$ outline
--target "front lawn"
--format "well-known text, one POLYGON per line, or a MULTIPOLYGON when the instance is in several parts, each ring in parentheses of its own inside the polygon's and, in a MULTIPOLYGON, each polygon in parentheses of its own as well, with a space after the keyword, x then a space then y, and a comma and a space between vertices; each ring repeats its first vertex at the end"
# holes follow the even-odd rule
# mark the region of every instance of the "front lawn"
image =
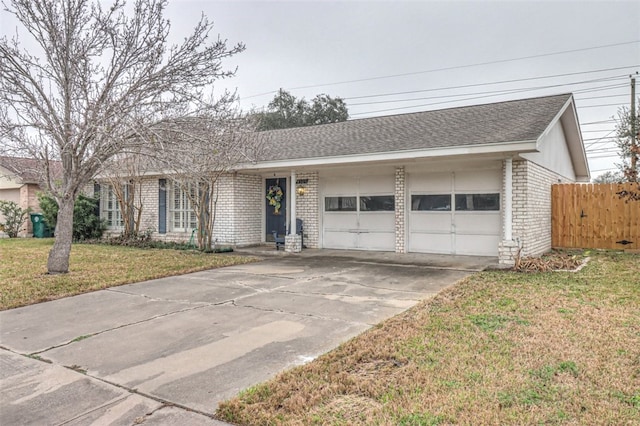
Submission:
POLYGON ((476 274, 431 299, 377 326, 308 364, 283 373, 272 380, 246 390, 237 397, 220 404, 218 418, 237 424, 256 425, 416 425, 581 424, 640 425, 640 256, 617 253, 595 254, 590 263, 578 273, 563 272, 523 273, 494 271, 476 274))
POLYGON ((250 262, 251 258, 230 255, 208 254, 195 251, 160 249, 140 249, 127 247, 90 244, 73 244, 70 261, 70 273, 59 275, 46 275, 46 266, 48 253, 53 243, 53 239, 18 239, 0 239, 0 310, 7 309, 125 284, 231 265, 250 262))

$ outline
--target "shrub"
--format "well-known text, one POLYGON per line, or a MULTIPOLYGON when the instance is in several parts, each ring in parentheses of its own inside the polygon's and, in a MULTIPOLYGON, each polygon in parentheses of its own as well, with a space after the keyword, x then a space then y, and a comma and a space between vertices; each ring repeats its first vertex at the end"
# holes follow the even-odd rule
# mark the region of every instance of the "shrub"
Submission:
POLYGON ((57 221, 58 205, 56 201, 53 197, 41 192, 37 192, 37 197, 39 202, 40 208, 42 211, 44 221, 49 227, 53 231, 56 225, 57 221))
MULTIPOLYGON (((100 219, 96 213, 99 201, 97 199, 80 194, 75 201, 73 219, 73 240, 78 241, 101 238, 106 228, 104 221, 100 219)), ((43 214, 43 219, 51 228, 55 227, 57 223, 58 205, 55 199, 51 195, 40 193, 38 197, 43 214)))
POLYGON ((0 201, 0 212, 4 218, 4 222, 0 222, 0 228, 11 238, 16 238, 26 219, 31 210, 30 208, 24 209, 18 206, 18 204, 12 201, 3 201, 0 201))

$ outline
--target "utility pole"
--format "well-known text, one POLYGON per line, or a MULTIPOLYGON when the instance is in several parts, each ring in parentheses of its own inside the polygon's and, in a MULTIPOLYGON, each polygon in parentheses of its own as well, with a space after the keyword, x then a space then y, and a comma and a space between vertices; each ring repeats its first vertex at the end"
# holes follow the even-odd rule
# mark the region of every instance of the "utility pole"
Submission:
POLYGON ((631 111, 630 109, 631 117, 631 145, 630 149, 631 155, 630 163, 632 176, 634 176, 638 181, 637 166, 637 158, 638 154, 637 149, 637 136, 638 131, 637 126, 636 103, 636 93, 635 89, 636 77, 637 73, 631 76, 631 111))

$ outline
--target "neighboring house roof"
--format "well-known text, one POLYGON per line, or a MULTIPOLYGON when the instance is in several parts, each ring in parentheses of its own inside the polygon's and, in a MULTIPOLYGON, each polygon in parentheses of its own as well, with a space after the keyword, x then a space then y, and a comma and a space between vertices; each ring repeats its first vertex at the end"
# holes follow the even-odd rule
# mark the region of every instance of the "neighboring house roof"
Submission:
POLYGON ((264 142, 263 153, 252 168, 322 164, 341 162, 428 157, 439 151, 453 155, 480 152, 477 148, 491 146, 491 152, 533 152, 542 136, 561 118, 565 129, 572 158, 577 175, 588 175, 587 163, 571 93, 558 95, 430 111, 352 120, 344 122, 263 132, 264 142))
MULTIPOLYGON (((23 184, 38 184, 42 181, 43 167, 41 160, 30 158, 4 156, 0 156, 0 166, 12 175, 6 177, 12 180, 18 180, 23 184)), ((61 173, 61 165, 59 161, 51 161, 52 170, 54 175, 57 175, 61 173)))

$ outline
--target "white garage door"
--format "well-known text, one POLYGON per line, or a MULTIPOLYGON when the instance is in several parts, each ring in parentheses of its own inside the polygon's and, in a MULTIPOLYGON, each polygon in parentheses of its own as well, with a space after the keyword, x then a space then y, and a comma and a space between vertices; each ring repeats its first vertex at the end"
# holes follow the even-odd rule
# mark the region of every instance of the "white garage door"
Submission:
POLYGON ((394 176, 370 176, 357 178, 352 177, 322 178, 323 208, 323 247, 328 248, 393 251, 395 247, 395 218, 394 193, 394 176))
POLYGON ((409 251, 414 252, 474 255, 497 256, 501 230, 501 202, 500 198, 501 180, 501 169, 468 172, 438 173, 411 175, 409 183, 409 251))

